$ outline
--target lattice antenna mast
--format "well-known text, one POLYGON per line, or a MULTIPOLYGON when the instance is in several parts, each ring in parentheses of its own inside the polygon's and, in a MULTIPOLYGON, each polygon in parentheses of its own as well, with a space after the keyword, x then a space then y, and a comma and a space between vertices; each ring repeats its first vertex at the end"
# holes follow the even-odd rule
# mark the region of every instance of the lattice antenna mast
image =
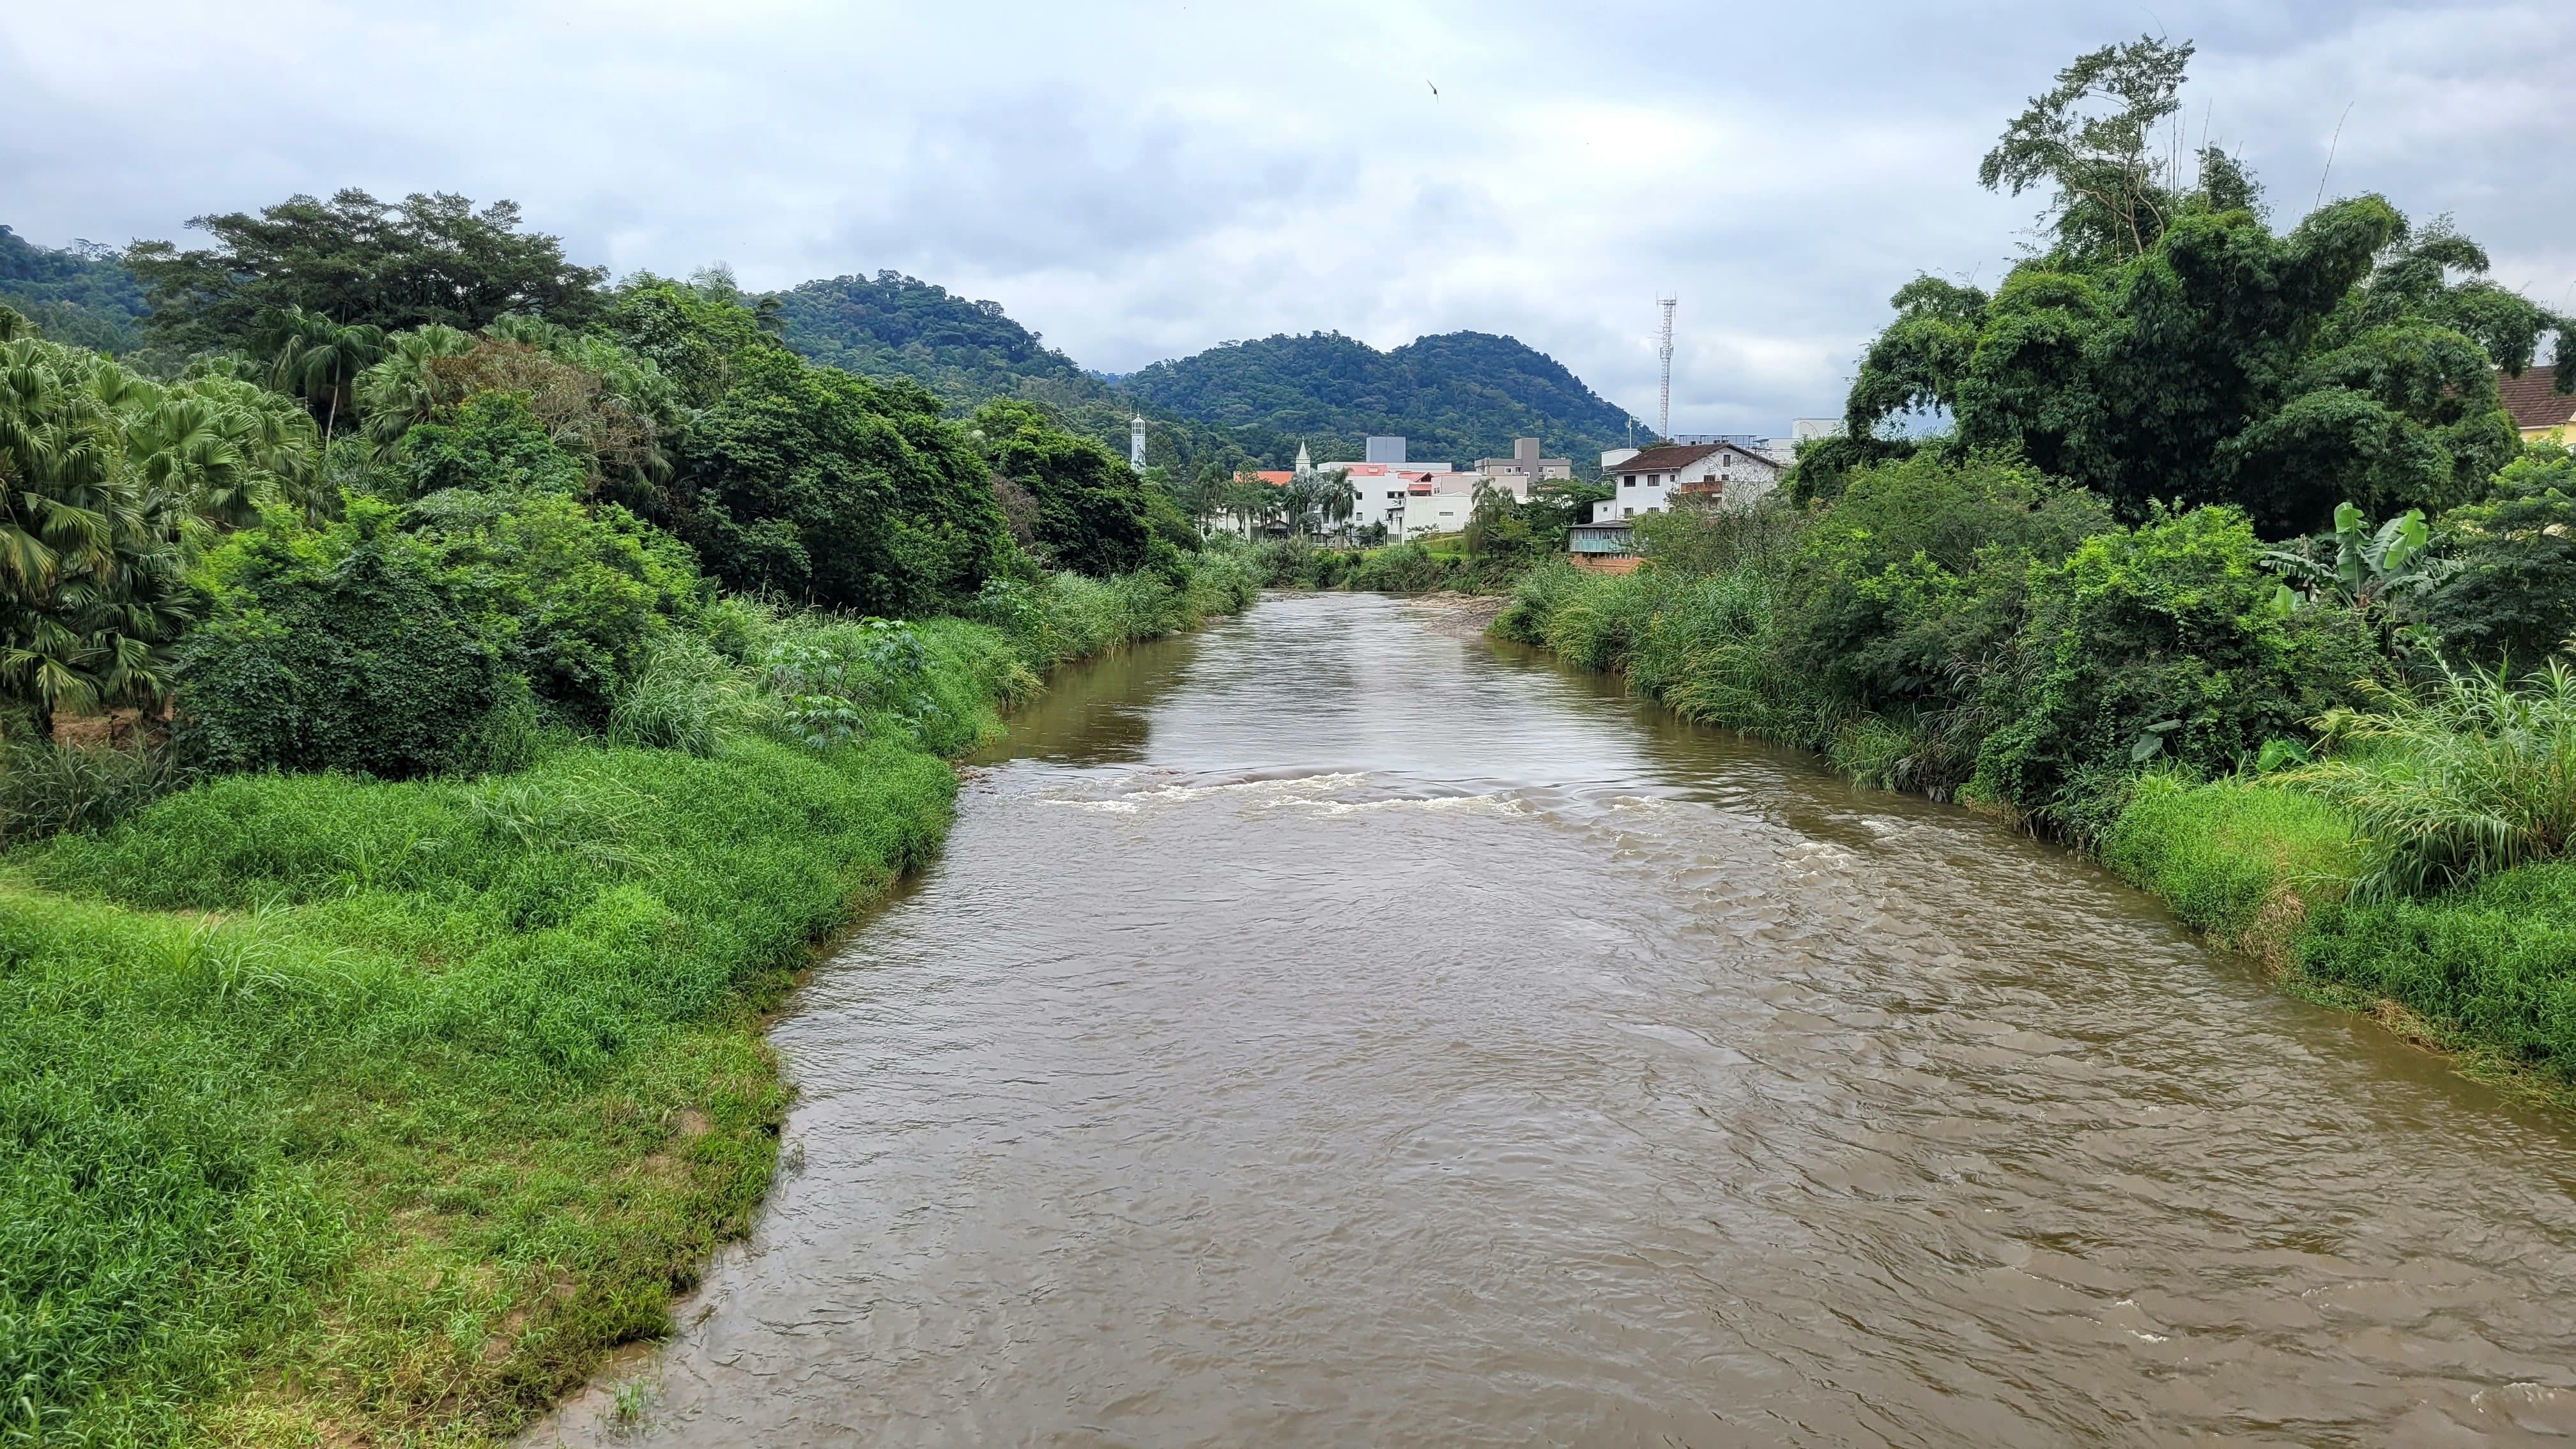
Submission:
POLYGON ((1658 298, 1661 315, 1658 351, 1661 367, 1661 383, 1658 428, 1658 442, 1670 437, 1670 400, 1672 361, 1674 353, 1674 318, 1678 296, 1667 295, 1658 298))

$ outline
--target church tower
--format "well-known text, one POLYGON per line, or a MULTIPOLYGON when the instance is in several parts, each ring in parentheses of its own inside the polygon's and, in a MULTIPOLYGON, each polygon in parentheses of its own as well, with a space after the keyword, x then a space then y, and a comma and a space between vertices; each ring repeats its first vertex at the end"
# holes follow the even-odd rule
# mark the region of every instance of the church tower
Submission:
POLYGON ((1310 454, 1306 445, 1301 441, 1294 463, 1295 474, 1301 478, 1311 475, 1314 469, 1310 454))

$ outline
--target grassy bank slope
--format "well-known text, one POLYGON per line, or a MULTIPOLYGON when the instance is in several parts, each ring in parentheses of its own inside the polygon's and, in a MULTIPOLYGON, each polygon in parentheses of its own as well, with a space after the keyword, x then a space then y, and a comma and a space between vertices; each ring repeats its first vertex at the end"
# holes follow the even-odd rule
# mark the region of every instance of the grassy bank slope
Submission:
MULTIPOLYGON (((744 695, 695 751, 558 741, 513 775, 390 783, 335 776, 230 776, 163 800, 109 832, 17 852, 0 867, 0 1442, 477 1443, 508 1433, 581 1380, 609 1346, 665 1330, 668 1304, 718 1242, 744 1231, 771 1175, 786 1098, 760 1022, 818 942, 940 845, 956 783, 942 756, 990 735, 995 704, 1034 685, 1034 669, 1241 607, 1252 593, 1240 571, 1212 565, 1184 591, 1149 575, 1100 583, 1069 579, 988 602, 996 622, 922 624, 924 690, 898 715, 879 712, 827 749, 798 742, 793 702, 744 695)), ((682 684, 721 696, 746 678, 682 684)))

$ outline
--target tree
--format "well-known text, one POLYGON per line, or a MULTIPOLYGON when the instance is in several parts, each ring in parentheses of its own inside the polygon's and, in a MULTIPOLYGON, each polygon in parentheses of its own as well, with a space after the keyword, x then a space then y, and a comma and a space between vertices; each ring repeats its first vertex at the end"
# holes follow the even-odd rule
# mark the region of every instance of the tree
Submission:
POLYGON ((2051 185, 2056 193, 2050 213, 2060 252, 2072 258, 2117 260, 2143 253, 2182 209, 2166 159, 2151 148, 2153 132, 2179 109, 2177 94, 2195 47, 2143 37, 2133 43, 2109 46, 2080 57, 2057 75, 2057 86, 2032 101, 1980 164, 1979 184, 2017 196, 2035 185, 2051 185))
POLYGON ((506 200, 479 209, 459 194, 413 194, 398 204, 380 201, 363 190, 343 189, 326 202, 301 194, 260 211, 196 217, 188 224, 213 236, 214 247, 184 251, 168 241, 137 242, 125 257, 153 305, 145 326, 165 339, 191 349, 243 348, 256 337, 264 314, 298 307, 348 326, 371 326, 390 332, 436 323, 472 331, 515 311, 576 325, 599 314, 605 270, 568 264, 556 236, 521 232, 518 206, 506 200))
POLYGON ((332 439, 339 414, 352 402, 351 393, 357 376, 384 356, 387 336, 382 328, 370 325, 341 326, 320 315, 292 306, 265 314, 253 345, 272 356, 272 384, 279 390, 302 398, 322 416, 324 446, 332 439))
POLYGON ((2456 566, 2420 600, 2405 606, 2410 620, 2454 661, 2521 672, 2576 644, 2576 459, 2561 449, 2540 444, 2499 473, 2488 499, 2446 514, 2438 521, 2439 547, 2456 566))
POLYGON ((514 314, 478 335, 435 326, 391 338, 387 357, 358 377, 356 395, 366 414, 365 434, 380 456, 418 425, 450 421, 458 409, 480 394, 504 393, 518 398, 548 439, 583 465, 585 492, 607 495, 654 517, 667 511, 664 491, 672 472, 663 437, 682 423, 675 390, 652 364, 610 339, 572 332, 514 314))
MULTIPOLYGON (((98 355, 23 336, 0 344, 0 705, 45 732, 55 712, 152 703, 167 694, 167 646, 189 620, 179 540, 182 503, 176 494, 150 485, 133 466, 115 409, 93 384, 93 373, 116 366, 98 355)), ((14 323, 18 315, 0 307, 0 323, 14 323)))
POLYGON ((1071 434, 1035 404, 998 399, 979 408, 970 421, 992 473, 1025 489, 1040 505, 1035 537, 1053 563, 1088 575, 1104 576, 1131 571, 1147 562, 1151 537, 1150 510, 1143 486, 1126 462, 1095 441, 1071 434))
POLYGON ((1832 497, 1851 470, 1914 450, 1898 417, 1947 412, 1955 431, 1934 444, 1955 459, 1975 450, 2007 451, 2105 495, 2128 521, 2147 518, 2155 502, 2239 504, 2263 534, 2277 539, 2323 527, 2335 505, 2349 499, 2375 515, 2438 510, 2473 499, 2517 445, 2494 388, 2491 362, 2515 366, 2564 321, 2483 281, 2484 256, 2441 222, 2414 234, 2397 210, 2375 195, 2332 203, 2279 235, 2251 208, 2253 185, 2230 164, 2205 156, 2197 191, 2182 192, 2144 147, 2155 118, 2167 115, 2189 48, 2145 41, 2084 56, 2012 126, 1980 175, 1990 184, 2060 186, 2060 246, 2017 266, 1993 293, 1924 277, 1895 294, 1896 318, 1870 348, 1849 396, 1845 437, 1803 453, 1791 486, 1799 498, 1832 497), (2076 107, 2088 98, 2116 100, 2114 113, 2083 120, 2076 107))
POLYGON ((724 359, 733 380, 716 402, 697 416, 678 449, 672 507, 674 530, 695 547, 706 567, 733 588, 772 591, 815 604, 887 616, 916 615, 971 596, 1009 561, 1010 539, 983 459, 962 428, 942 418, 938 400, 910 383, 875 383, 809 364, 774 346, 753 346, 724 359))
POLYGON ((1321 492, 1318 505, 1318 515, 1326 527, 1348 534, 1350 522, 1358 507, 1358 495, 1347 468, 1320 475, 1321 492))
POLYGON ((128 462, 146 485, 173 495, 193 517, 221 529, 240 529, 256 521, 264 504, 287 503, 316 519, 337 511, 319 476, 320 451, 310 415, 296 403, 241 377, 225 359, 198 364, 175 383, 157 385, 117 368, 97 368, 91 385, 116 408, 128 462))

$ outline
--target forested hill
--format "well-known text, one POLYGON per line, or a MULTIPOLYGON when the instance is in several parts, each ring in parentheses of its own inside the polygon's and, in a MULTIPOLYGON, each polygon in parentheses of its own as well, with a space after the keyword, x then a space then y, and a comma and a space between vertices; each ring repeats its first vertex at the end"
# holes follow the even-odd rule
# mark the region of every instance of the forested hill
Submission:
POLYGON ((997 302, 968 300, 939 286, 888 270, 871 277, 849 276, 811 281, 777 294, 785 341, 808 359, 863 375, 911 377, 953 405, 969 406, 995 396, 1020 396, 1027 382, 1108 397, 1108 388, 1005 314, 997 302))
POLYGON ((85 243, 62 249, 30 244, 5 224, 0 224, 0 300, 17 309, 54 340, 122 354, 136 346, 135 324, 147 309, 144 293, 112 248, 85 243))
POLYGON ((1415 458, 1470 463, 1478 457, 1508 454, 1515 436, 1540 436, 1550 454, 1572 455, 1579 464, 1629 440, 1627 413, 1596 395, 1561 364, 1511 338, 1471 331, 1431 336, 1385 353, 1335 333, 1283 336, 1219 347, 1112 381, 1086 372, 990 302, 970 300, 930 283, 889 271, 808 282, 777 295, 786 341, 806 358, 864 375, 910 377, 961 410, 996 396, 1030 398, 1053 405, 1082 431, 1124 449, 1128 415, 1139 409, 1149 418, 1153 459, 1186 465, 1232 456, 1284 467, 1302 441, 1321 459, 1358 457, 1369 433, 1404 434, 1415 458))
POLYGON ((974 300, 891 270, 872 277, 848 276, 807 282, 775 295, 787 345, 809 360, 864 376, 911 378, 962 413, 994 397, 1030 399, 1053 408, 1075 432, 1101 441, 1123 457, 1129 446, 1130 417, 1140 410, 1148 417, 1148 460, 1189 475, 1211 466, 1225 473, 1260 452, 1167 410, 1139 404, 1111 383, 1084 371, 1011 318, 995 302, 974 300))
POLYGON ((1629 441, 1628 413, 1606 401, 1555 360, 1509 337, 1464 331, 1425 337, 1385 353, 1337 333, 1286 335, 1219 347, 1131 374, 1121 384, 1134 397, 1240 437, 1304 438, 1321 457, 1357 457, 1364 436, 1374 433, 1406 435, 1412 457, 1469 465, 1478 457, 1508 454, 1515 436, 1539 436, 1549 454, 1573 456, 1579 465, 1629 441))

